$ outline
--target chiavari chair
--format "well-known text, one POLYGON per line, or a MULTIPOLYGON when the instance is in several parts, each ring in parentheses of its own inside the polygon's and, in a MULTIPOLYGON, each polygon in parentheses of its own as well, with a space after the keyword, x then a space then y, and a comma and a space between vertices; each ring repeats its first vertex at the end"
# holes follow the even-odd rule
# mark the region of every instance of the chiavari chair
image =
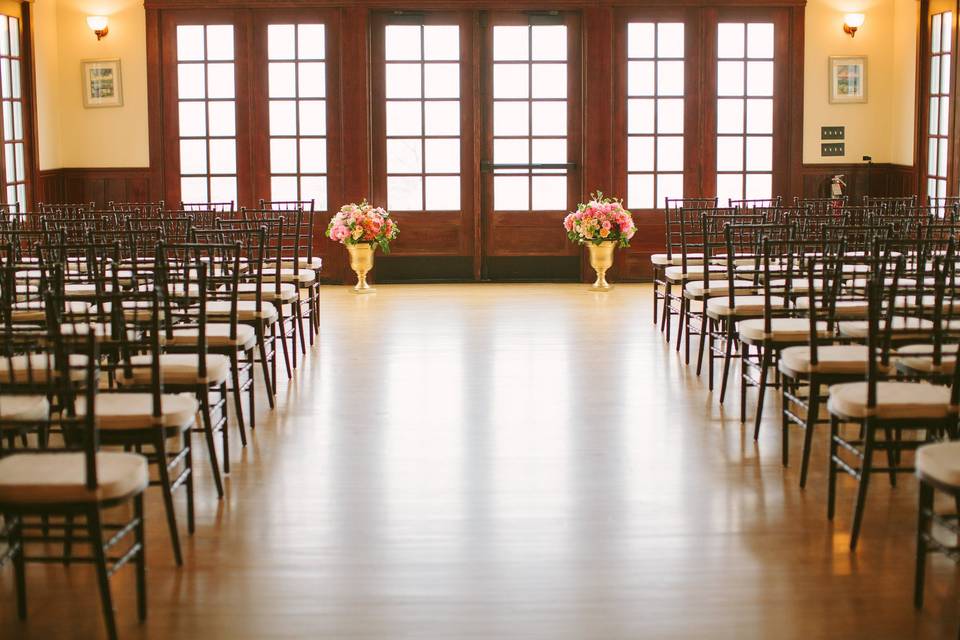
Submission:
POLYGON ((117 202, 111 201, 107 203, 107 208, 115 211, 124 213, 128 217, 132 217, 136 218, 143 217, 149 217, 161 215, 165 209, 165 202, 161 200, 156 202, 117 202))
MULTIPOLYGON (((902 463, 901 453, 914 450, 924 442, 947 435, 956 438, 960 387, 955 370, 952 388, 915 381, 887 381, 884 371, 891 365, 892 327, 898 312, 895 302, 904 259, 899 257, 889 285, 886 278, 872 278, 868 286, 869 312, 867 344, 869 351, 866 381, 843 383, 830 387, 827 405, 830 414, 831 426, 828 506, 828 518, 832 520, 835 512, 837 474, 841 470, 858 480, 849 547, 855 551, 859 538, 870 475, 874 473, 888 473, 893 485, 898 473, 914 472, 914 468, 902 463), (874 455, 881 452, 887 453, 887 467, 877 467, 874 463, 874 455), (857 429, 853 436, 841 429, 841 425, 854 425, 857 429), (904 431, 917 437, 904 438, 904 431)), ((938 299, 944 289, 938 286, 938 299)))
POLYGON ((37 210, 42 214, 60 217, 71 217, 83 214, 97 209, 96 203, 91 202, 85 203, 61 203, 57 204, 51 203, 38 203, 37 210))
POLYGON ((740 209, 771 209, 780 207, 782 204, 782 195, 771 198, 737 199, 728 199, 728 207, 740 209))
POLYGON ((136 596, 138 619, 145 620, 147 613, 145 541, 143 494, 149 483, 148 463, 143 456, 133 453, 99 451, 101 441, 98 344, 89 335, 78 345, 61 337, 55 330, 37 333, 5 332, 0 339, 0 351, 9 363, 16 357, 28 363, 28 368, 19 374, 8 373, 9 377, 0 390, 0 420, 16 420, 34 413, 37 419, 48 413, 63 435, 63 447, 34 450, 4 450, 0 441, 0 511, 6 519, 1 535, 8 543, 0 562, 13 561, 18 615, 23 620, 27 615, 26 565, 30 563, 83 562, 95 565, 101 607, 108 638, 116 640, 117 633, 109 578, 130 562, 136 569, 136 596), (70 550, 75 543, 90 545, 90 556, 75 557, 70 550), (127 516, 119 523, 106 522, 103 511, 127 516), (55 414, 49 414, 49 398, 56 398, 64 408, 55 414), (71 352, 83 352, 87 357, 79 365, 72 365, 71 352), (63 543, 63 554, 53 555, 50 543, 63 543), (132 512, 114 508, 132 503, 132 512), (74 519, 83 519, 83 525, 74 525, 74 519))
POLYGON ((234 201, 224 201, 220 202, 180 202, 180 210, 188 212, 203 212, 234 213, 236 209, 234 201))
POLYGON ((960 208, 960 196, 948 196, 940 197, 928 196, 926 204, 929 208, 933 210, 936 217, 941 218, 946 218, 952 222, 956 222, 958 218, 957 213, 960 208))
POLYGON ((906 196, 874 196, 864 195, 862 201, 865 206, 892 211, 905 210, 916 206, 918 198, 914 195, 906 196))
POLYGON ((836 198, 832 197, 803 197, 805 198, 794 197, 793 202, 795 206, 807 208, 815 215, 820 215, 832 213, 847 206, 848 196, 841 196, 836 198))
MULTIPOLYGON (((666 198, 664 210, 665 244, 665 254, 652 254, 651 259, 653 270, 653 323, 661 323, 661 331, 665 330, 665 320, 661 318, 659 310, 659 303, 666 300, 665 293, 668 285, 663 273, 666 268, 672 266, 679 266, 681 262, 681 236, 678 223, 672 227, 671 223, 676 221, 676 210, 717 208, 717 198, 666 198)), ((690 256, 691 261, 695 258, 690 256)))

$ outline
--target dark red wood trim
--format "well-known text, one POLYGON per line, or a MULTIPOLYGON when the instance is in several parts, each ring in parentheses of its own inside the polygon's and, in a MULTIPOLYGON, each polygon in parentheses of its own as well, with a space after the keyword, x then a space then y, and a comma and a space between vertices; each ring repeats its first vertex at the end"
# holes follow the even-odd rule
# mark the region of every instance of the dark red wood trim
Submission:
POLYGON ((26 203, 22 204, 29 211, 37 201, 37 187, 40 177, 38 139, 38 119, 36 104, 36 82, 34 52, 35 44, 31 2, 23 1, 21 5, 21 75, 23 104, 24 150, 27 175, 26 186, 26 203))
POLYGON ((162 67, 160 63, 162 59, 160 29, 160 15, 158 10, 147 8, 145 17, 146 27, 147 67, 148 135, 151 177, 150 181, 151 189, 148 201, 155 202, 165 198, 164 171, 164 155, 165 151, 164 138, 163 97, 162 67))

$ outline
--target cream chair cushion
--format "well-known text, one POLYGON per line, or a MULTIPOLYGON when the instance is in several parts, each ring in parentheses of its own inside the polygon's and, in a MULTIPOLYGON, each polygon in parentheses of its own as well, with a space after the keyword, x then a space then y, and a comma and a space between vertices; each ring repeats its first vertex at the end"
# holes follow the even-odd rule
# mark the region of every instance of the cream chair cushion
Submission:
MULTIPOLYGON (((282 282, 279 294, 276 291, 276 286, 275 282, 264 282, 260 288, 262 295, 262 300, 267 301, 273 301, 277 300, 287 302, 294 300, 298 294, 298 290, 296 284, 290 283, 282 282)), ((256 300, 257 294, 257 283, 240 283, 238 290, 239 298, 243 300, 256 300)))
POLYGON ((926 445, 919 448, 916 453, 916 469, 918 475, 946 485, 955 487, 960 486, 960 442, 946 442, 926 445))
MULTIPOLYGON (((869 347, 862 345, 824 345, 817 348, 818 364, 813 372, 828 374, 866 374, 869 355, 869 347)), ((810 346, 792 346, 784 349, 780 352, 779 367, 781 371, 788 374, 795 373, 808 374, 812 372, 811 365, 810 346)))
MULTIPOLYGON (((278 316, 277 308, 268 301, 264 300, 259 311, 256 308, 256 300, 238 300, 237 307, 239 321, 251 321, 257 319, 265 320, 269 323, 275 321, 278 316)), ((228 301, 209 301, 206 305, 207 316, 213 318, 220 318, 229 317, 231 310, 231 303, 228 301)))
POLYGON ((145 490, 149 482, 147 459, 142 455, 118 452, 98 452, 96 456, 98 486, 94 491, 87 490, 85 454, 81 453, 17 453, 0 459, 0 504, 17 505, 23 504, 84 503, 120 499, 138 494, 145 490))
MULTIPOLYGON (((878 382, 877 387, 877 405, 875 409, 875 416, 882 419, 930 419, 945 418, 949 413, 950 392, 949 388, 923 383, 899 382, 878 382)), ((868 390, 868 383, 864 381, 835 385, 830 388, 828 406, 831 413, 839 416, 851 418, 866 418, 868 414, 867 400, 868 390)))
POLYGON ((47 397, 40 395, 0 395, 0 419, 4 422, 42 422, 49 419, 50 406, 47 397))
MULTIPOLYGON (((667 254, 659 253, 651 255, 651 262, 656 266, 681 266, 683 261, 682 256, 678 254, 668 258, 667 254)), ((703 253, 687 253, 687 265, 703 265, 703 253)))
MULTIPOLYGON (((673 282, 678 282, 695 278, 703 278, 705 267, 702 265, 691 265, 688 260, 688 266, 686 272, 684 272, 683 266, 673 266, 666 268, 665 273, 666 278, 673 282)), ((710 274, 710 279, 723 279, 727 277, 727 272, 725 267, 719 265, 715 266, 712 265, 707 268, 710 274)))
MULTIPOLYGON (((285 283, 298 283, 302 288, 311 284, 316 280, 316 274, 311 269, 300 268, 296 274, 293 268, 281 268, 281 281, 285 283)), ((264 269, 262 275, 264 279, 271 278, 275 275, 275 269, 264 269)))
POLYGON ((896 350, 896 361, 900 367, 920 373, 952 373, 955 369, 957 349, 960 345, 954 344, 942 344, 942 354, 940 366, 935 368, 933 361, 933 343, 906 345, 896 350))
MULTIPOLYGON (((702 297, 707 291, 712 295, 726 295, 730 288, 729 280, 710 280, 708 289, 705 290, 703 279, 689 281, 685 286, 685 293, 693 297, 702 297)), ((754 294, 758 291, 758 287, 749 284, 742 281, 734 282, 734 290, 740 293, 747 294, 754 294)))
MULTIPOLYGON (((99 429, 109 430, 146 429, 160 426, 185 430, 193 425, 199 405, 195 395, 190 393, 166 394, 161 395, 161 415, 157 425, 152 414, 153 396, 149 393, 115 393, 103 392, 96 396, 96 422, 99 429)), ((77 399, 75 406, 79 416, 85 415, 86 407, 85 399, 77 399)))
MULTIPOLYGON (((220 354, 206 354, 207 378, 201 382, 198 372, 198 357, 194 354, 169 353, 160 355, 160 373, 163 384, 179 385, 191 385, 206 384, 219 385, 227 380, 230 370, 230 362, 227 356, 220 354)), ((130 358, 131 368, 130 372, 131 376, 127 377, 126 372, 121 366, 117 373, 120 384, 149 384, 152 380, 152 373, 150 367, 152 359, 152 355, 138 355, 130 358)))
MULTIPOLYGON (((11 357, 0 357, 0 383, 15 383, 26 384, 32 381, 43 385, 48 382, 48 371, 57 376, 55 360, 53 354, 39 353, 40 354, 20 355, 11 357)), ((82 354, 72 354, 68 356, 69 376, 71 380, 79 381, 86 377, 87 356, 82 354)))
MULTIPOLYGON (((933 323, 929 320, 912 317, 894 316, 892 323, 892 333, 925 336, 933 330, 933 323)), ((866 339, 868 334, 869 322, 865 321, 847 321, 838 323, 838 329, 840 334, 851 338, 866 339)), ((879 326, 881 333, 885 328, 885 321, 880 321, 879 326)))
MULTIPOLYGON (((213 348, 222 348, 233 346, 241 350, 247 350, 256 344, 256 334, 253 327, 241 324, 237 325, 236 339, 230 337, 230 324, 220 323, 207 323, 206 328, 206 335, 208 347, 213 348)), ((179 347, 195 345, 199 338, 199 328, 187 328, 185 329, 174 329, 172 337, 160 336, 163 343, 168 346, 179 347)))
MULTIPOLYGON (((707 300, 707 313, 715 317, 737 315, 745 316, 750 315, 763 315, 765 306, 765 297, 761 295, 754 295, 744 296, 734 295, 734 305, 731 309, 727 295, 707 300)), ((783 307, 785 303, 783 297, 771 296, 771 304, 775 307, 783 307)))
MULTIPOLYGON (((840 318, 845 317, 866 317, 869 310, 869 306, 867 300, 837 300, 835 306, 836 317, 840 318)), ((808 297, 799 297, 796 301, 796 308, 803 310, 809 309, 810 302, 808 297)), ((818 299, 818 314, 824 311, 819 304, 818 299)))
MULTIPOLYGON (((795 342, 808 340, 810 332, 810 320, 801 318, 772 318, 771 323, 771 334, 766 336, 764 319, 756 319, 746 320, 738 323, 738 331, 741 338, 757 341, 768 339, 777 342, 795 342)), ((826 322, 818 322, 818 332, 821 337, 829 337, 826 322)))

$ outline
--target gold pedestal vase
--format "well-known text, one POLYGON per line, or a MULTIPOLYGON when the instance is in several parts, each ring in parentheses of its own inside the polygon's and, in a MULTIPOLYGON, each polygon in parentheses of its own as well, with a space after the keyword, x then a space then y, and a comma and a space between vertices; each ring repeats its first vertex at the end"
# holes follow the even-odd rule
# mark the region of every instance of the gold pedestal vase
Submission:
POLYGON ((345 245, 348 251, 350 259, 350 266, 357 276, 357 282, 353 289, 354 293, 363 294, 375 292, 375 288, 371 287, 367 282, 366 277, 369 272, 373 269, 375 246, 371 243, 361 243, 357 244, 349 244, 345 245))
POLYGON ((596 271, 597 279, 591 287, 592 290, 605 292, 610 290, 611 286, 606 279, 606 273, 608 269, 612 267, 614 259, 614 250, 616 246, 616 241, 604 241, 599 244, 589 243, 587 245, 589 251, 590 265, 596 271))

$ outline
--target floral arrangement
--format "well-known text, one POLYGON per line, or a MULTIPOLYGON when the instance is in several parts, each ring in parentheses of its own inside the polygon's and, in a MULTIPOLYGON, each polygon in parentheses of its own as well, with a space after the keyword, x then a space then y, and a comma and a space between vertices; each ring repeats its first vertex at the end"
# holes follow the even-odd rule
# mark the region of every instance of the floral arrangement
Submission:
POLYGON ((389 254, 389 242, 395 239, 400 231, 398 225, 389 217, 389 213, 381 207, 374 207, 364 200, 360 204, 352 203, 343 206, 331 220, 326 231, 327 237, 342 244, 349 245, 364 243, 375 243, 382 249, 385 254, 389 254))
POLYGON ((605 241, 616 241, 619 247, 627 247, 636 230, 631 213, 624 208, 621 200, 604 196, 599 191, 592 195, 589 202, 579 204, 577 210, 567 215, 563 223, 570 240, 578 244, 594 243, 598 245, 605 241))

